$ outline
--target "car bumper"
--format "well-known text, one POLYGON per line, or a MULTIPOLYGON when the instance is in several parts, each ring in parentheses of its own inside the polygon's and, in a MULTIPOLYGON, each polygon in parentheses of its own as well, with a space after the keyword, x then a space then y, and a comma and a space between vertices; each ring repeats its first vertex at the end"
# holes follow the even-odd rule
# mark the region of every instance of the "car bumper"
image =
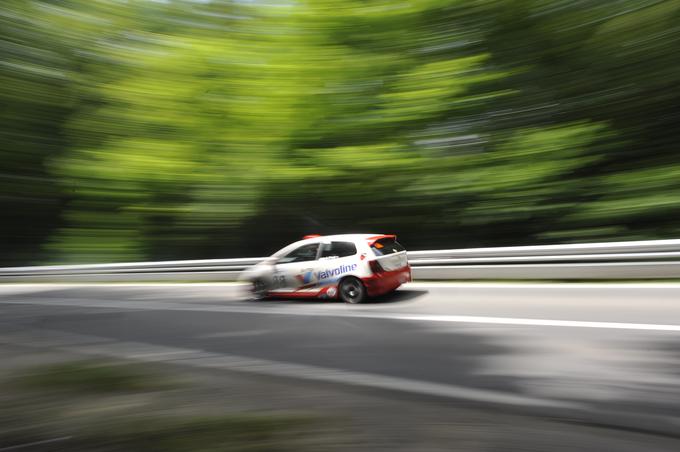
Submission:
POLYGON ((364 278, 362 280, 367 290, 368 296, 377 296, 394 290, 403 284, 412 280, 410 265, 397 270, 382 272, 379 274, 364 278))

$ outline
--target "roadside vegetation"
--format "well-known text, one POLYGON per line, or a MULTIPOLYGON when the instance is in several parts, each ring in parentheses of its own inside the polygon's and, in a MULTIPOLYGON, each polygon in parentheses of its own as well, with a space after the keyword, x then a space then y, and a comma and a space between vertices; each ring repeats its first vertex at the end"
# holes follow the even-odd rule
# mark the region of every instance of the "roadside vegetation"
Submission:
POLYGON ((7 217, 0 225, 0 265, 107 262, 265 255, 304 234, 366 231, 397 233, 408 250, 665 238, 680 234, 680 167, 678 114, 680 71, 680 0, 410 0, 311 0, 270 2, 214 0, 3 0, 0 4, 0 158, 0 207, 7 217))
POLYGON ((145 367, 128 363, 115 363, 93 360, 95 361, 74 361, 36 368, 21 375, 13 380, 14 385, 25 389, 49 391, 58 391, 94 393, 110 393, 133 392, 148 390, 159 390, 172 385, 168 377, 160 377, 149 372, 145 367))
POLYGON ((210 413, 203 413, 204 406, 196 405, 191 396, 192 390, 189 382, 167 377, 159 369, 137 363, 98 361, 73 361, 37 367, 20 372, 4 381, 0 392, 3 408, 0 413, 0 449, 39 451, 65 450, 74 451, 166 452, 261 451, 284 451, 315 450, 308 447, 314 425, 310 418, 297 414, 236 412, 227 407, 210 407, 210 413))

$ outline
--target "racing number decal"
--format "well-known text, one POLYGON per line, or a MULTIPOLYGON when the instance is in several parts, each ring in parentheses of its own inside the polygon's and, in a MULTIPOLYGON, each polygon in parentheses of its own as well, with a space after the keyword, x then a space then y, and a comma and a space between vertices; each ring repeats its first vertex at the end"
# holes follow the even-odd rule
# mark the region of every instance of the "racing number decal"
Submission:
POLYGON ((273 278, 273 284, 272 284, 274 289, 277 289, 285 287, 286 283, 284 275, 274 275, 273 278))

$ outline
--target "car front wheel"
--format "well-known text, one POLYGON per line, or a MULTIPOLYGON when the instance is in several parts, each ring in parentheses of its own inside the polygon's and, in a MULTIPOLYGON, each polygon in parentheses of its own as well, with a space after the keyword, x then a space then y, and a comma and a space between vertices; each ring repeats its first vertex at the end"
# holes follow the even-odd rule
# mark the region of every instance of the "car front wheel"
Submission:
POLYGON ((252 300, 261 300, 265 298, 267 294, 265 283, 260 279, 256 279, 251 282, 250 292, 252 300))
POLYGON ((354 304, 363 302, 366 297, 366 290, 362 282, 358 279, 354 277, 348 277, 342 280, 338 288, 340 298, 343 302, 354 304))

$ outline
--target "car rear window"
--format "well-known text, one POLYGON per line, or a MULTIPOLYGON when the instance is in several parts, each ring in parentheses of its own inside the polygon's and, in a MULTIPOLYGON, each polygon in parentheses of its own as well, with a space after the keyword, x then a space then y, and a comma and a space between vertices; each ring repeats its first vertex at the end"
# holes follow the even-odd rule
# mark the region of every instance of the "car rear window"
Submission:
POLYGON ((370 246, 376 256, 380 256, 387 255, 403 251, 406 249, 393 238, 388 237, 377 240, 370 246))
POLYGON ((345 257, 355 255, 357 251, 355 244, 351 242, 332 242, 329 244, 324 244, 321 257, 345 257))

